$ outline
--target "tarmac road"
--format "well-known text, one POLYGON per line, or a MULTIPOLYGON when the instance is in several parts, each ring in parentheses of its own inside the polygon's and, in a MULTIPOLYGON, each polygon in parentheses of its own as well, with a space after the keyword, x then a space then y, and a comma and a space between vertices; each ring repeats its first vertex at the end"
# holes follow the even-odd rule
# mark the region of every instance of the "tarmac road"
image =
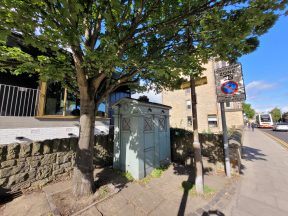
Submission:
POLYGON ((260 130, 269 134, 283 141, 288 145, 288 132, 278 131, 274 131, 271 129, 260 129, 260 130))

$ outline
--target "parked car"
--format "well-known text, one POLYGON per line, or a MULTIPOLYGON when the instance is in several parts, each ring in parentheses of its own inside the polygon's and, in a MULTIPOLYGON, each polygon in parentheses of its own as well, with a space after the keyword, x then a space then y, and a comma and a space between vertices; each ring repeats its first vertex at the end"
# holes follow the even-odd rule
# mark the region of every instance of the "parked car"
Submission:
POLYGON ((284 122, 280 123, 276 123, 273 127, 273 131, 288 131, 288 123, 284 122))

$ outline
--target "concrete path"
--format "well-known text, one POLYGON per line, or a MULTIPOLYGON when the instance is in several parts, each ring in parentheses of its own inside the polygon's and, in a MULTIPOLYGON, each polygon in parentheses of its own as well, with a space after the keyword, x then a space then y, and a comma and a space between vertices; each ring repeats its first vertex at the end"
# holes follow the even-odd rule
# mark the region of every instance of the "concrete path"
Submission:
POLYGON ((224 212, 226 216, 259 216, 257 215, 266 216, 288 216, 288 151, 260 130, 257 129, 253 132, 247 129, 244 135, 244 143, 243 152, 244 156, 242 163, 244 166, 242 179, 236 195, 224 212))

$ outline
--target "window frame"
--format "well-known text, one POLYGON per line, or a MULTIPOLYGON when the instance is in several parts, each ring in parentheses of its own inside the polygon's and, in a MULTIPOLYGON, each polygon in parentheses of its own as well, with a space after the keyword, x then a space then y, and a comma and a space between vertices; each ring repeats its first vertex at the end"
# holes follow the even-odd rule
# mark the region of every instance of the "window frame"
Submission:
POLYGON ((218 121, 217 114, 208 114, 207 117, 207 121, 209 129, 210 128, 217 128, 218 126, 218 121), (216 119, 216 121, 215 120, 213 121, 210 120, 209 122, 209 116, 211 120, 212 119, 216 119), (216 122, 216 124, 214 123, 216 122))
POLYGON ((191 110, 192 108, 192 104, 191 100, 186 100, 186 109, 191 110), (188 102, 189 102, 189 103, 188 104, 188 102))
POLYGON ((187 126, 191 127, 193 125, 193 121, 192 116, 187 116, 187 126), (189 120, 190 119, 192 120, 189 120))
MULTIPOLYGON (((68 92, 67 88, 63 88, 63 108, 62 115, 50 114, 45 114, 46 103, 47 97, 47 91, 48 83, 43 81, 41 81, 39 87, 39 95, 37 101, 37 116, 36 114, 35 118, 60 119, 66 119, 64 118, 71 119, 79 119, 80 117, 80 115, 67 115, 67 107, 68 103, 67 102, 68 92)), ((97 112, 95 112, 95 117, 103 117, 101 116, 97 116, 97 112)))

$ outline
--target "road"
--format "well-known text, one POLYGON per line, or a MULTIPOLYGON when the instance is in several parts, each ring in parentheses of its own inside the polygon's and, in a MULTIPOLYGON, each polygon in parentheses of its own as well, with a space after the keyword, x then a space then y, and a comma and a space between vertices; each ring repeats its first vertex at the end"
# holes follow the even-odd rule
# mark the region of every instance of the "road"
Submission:
POLYGON ((257 215, 266 216, 288 216, 288 172, 287 174, 288 166, 288 150, 282 146, 276 141, 261 130, 256 128, 255 131, 246 130, 244 134, 243 153, 243 157, 242 161, 243 167, 243 174, 237 191, 230 204, 229 204, 224 212, 226 216, 259 216, 257 215))
POLYGON ((288 145, 288 132, 278 131, 274 131, 271 129, 262 129, 260 130, 271 135, 287 143, 288 145))

